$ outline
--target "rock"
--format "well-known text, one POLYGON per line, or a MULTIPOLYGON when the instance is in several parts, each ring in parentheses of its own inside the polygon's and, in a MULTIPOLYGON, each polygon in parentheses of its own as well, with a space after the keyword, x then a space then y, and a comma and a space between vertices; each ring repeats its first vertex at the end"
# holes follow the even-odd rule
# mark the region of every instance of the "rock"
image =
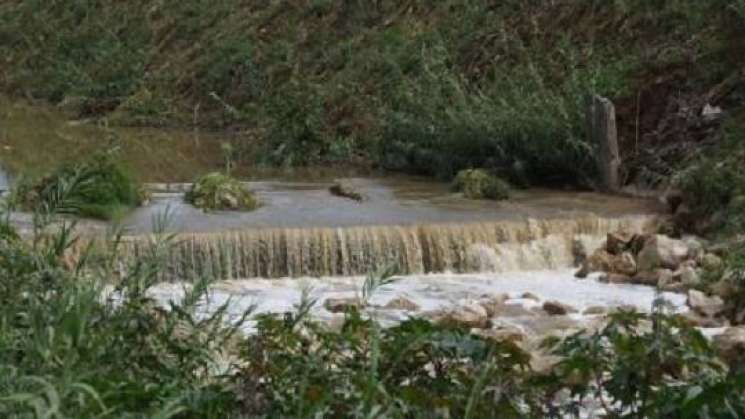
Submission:
POLYGON ((437 323, 456 325, 471 328, 476 328, 481 329, 490 327, 489 315, 484 307, 477 303, 471 304, 464 304, 449 310, 438 312, 432 316, 437 323))
POLYGON ((710 297, 698 290, 693 289, 688 291, 688 298, 687 303, 690 308, 695 312, 706 317, 711 318, 715 317, 724 311, 724 301, 718 296, 714 296, 710 297))
POLYGON ((710 292, 715 295, 720 297, 725 300, 729 300, 737 291, 737 288, 733 282, 729 280, 725 279, 721 279, 709 286, 710 292))
POLYGON ((693 327, 706 328, 715 328, 722 327, 724 323, 722 319, 712 318, 706 317, 694 312, 691 311, 680 314, 680 318, 684 320, 687 324, 693 327))
POLYGON ((505 317, 509 318, 520 317, 535 317, 536 313, 519 304, 504 304, 500 306, 494 311, 491 317, 505 317))
POLYGON ((637 264, 633 256, 630 252, 625 252, 618 256, 614 257, 611 262, 610 272, 621 274, 629 276, 633 276, 637 271, 637 264))
POLYGON ((494 272, 498 270, 499 266, 499 261, 496 251, 491 247, 482 243, 475 243, 467 246, 465 253, 465 261, 467 270, 475 272, 494 272))
POLYGON ((697 218, 689 206, 684 203, 679 205, 673 215, 672 220, 676 230, 679 231, 690 231, 694 229, 697 221, 697 218))
POLYGON ((333 313, 340 313, 362 308, 362 303, 360 299, 353 297, 347 298, 329 298, 324 301, 324 307, 329 311, 333 313))
POLYGON ((576 278, 583 279, 587 278, 590 273, 590 267, 586 260, 581 266, 575 273, 574 275, 576 278))
POLYGON ((628 275, 613 273, 608 273, 601 277, 599 281, 606 283, 620 284, 627 283, 632 283, 632 278, 628 275))
POLYGON ((388 303, 383 307, 387 309, 409 311, 417 311, 420 309, 419 305, 408 299, 403 297, 398 297, 388 302, 388 303))
POLYGON ((333 195, 354 200, 360 202, 367 200, 366 196, 358 191, 356 189, 353 185, 348 182, 344 181, 336 181, 333 185, 329 187, 329 192, 333 195))
POLYGON ((543 310, 550 315, 554 316, 559 315, 565 315, 571 313, 577 313, 578 310, 568 305, 561 303, 557 301, 547 301, 542 305, 543 310))
POLYGON ((700 282, 700 277, 699 273, 696 269, 689 266, 684 266, 679 269, 673 274, 673 278, 674 282, 678 282, 689 288, 697 286, 700 282))
POLYGON ((604 249, 598 249, 588 258, 585 264, 587 266, 583 266, 583 270, 589 273, 594 272, 607 272, 611 270, 613 260, 613 256, 604 249))
POLYGON ((723 266, 723 262, 720 257, 712 253, 706 253, 702 256, 700 264, 703 268, 710 271, 715 271, 719 269, 723 266))
POLYGON ((499 323, 488 329, 477 329, 473 331, 473 333, 484 338, 496 341, 501 341, 520 342, 525 340, 525 333, 519 328, 513 325, 503 323, 499 323))
POLYGON ((591 306, 584 310, 582 314, 585 315, 602 315, 607 313, 608 311, 607 307, 601 306, 591 306))
POLYGON ((661 281, 672 281, 672 271, 663 269, 656 269, 652 271, 641 271, 636 274, 632 279, 632 283, 637 284, 651 286, 658 286, 661 281), (666 276, 669 274, 669 277, 666 276))
POLYGON ((687 258, 691 259, 694 261, 702 259, 705 253, 705 247, 703 242, 699 238, 692 236, 685 236, 682 240, 688 248, 687 258))
POLYGON ((610 233, 607 234, 606 247, 607 252, 613 255, 620 255, 628 249, 631 242, 634 236, 633 234, 626 232, 618 231, 620 232, 610 233))
POLYGON ((637 258, 637 263, 639 271, 653 271, 658 268, 677 269, 680 263, 688 257, 689 250, 687 245, 683 241, 672 239, 662 235, 653 235, 645 243, 637 258))
POLYGON ((489 317, 492 317, 499 313, 502 308, 504 304, 510 297, 506 294, 501 294, 496 296, 480 300, 480 305, 486 310, 489 317))
POLYGON ((734 327, 730 327, 723 333, 714 337, 714 344, 723 359, 731 365, 734 365, 745 358, 745 326, 738 326, 734 327))
POLYGON ((530 292, 526 292, 521 295, 522 300, 523 299, 534 300, 534 301, 539 302, 540 300, 540 298, 536 295, 530 292))

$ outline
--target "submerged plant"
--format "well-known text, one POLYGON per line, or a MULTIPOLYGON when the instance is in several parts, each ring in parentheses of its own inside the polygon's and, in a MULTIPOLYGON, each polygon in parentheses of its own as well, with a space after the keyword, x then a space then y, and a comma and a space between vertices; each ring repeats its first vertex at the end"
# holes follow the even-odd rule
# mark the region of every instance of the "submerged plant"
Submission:
POLYGON ((481 199, 504 200, 509 198, 510 187, 505 181, 489 173, 483 169, 471 169, 459 171, 453 182, 453 188, 455 191, 462 192, 465 197, 471 199, 481 199))
POLYGON ((259 207, 259 203, 252 193, 239 181, 229 176, 218 172, 214 172, 203 176, 196 181, 189 192, 185 195, 185 200, 195 206, 207 210, 231 210, 250 211, 259 207))

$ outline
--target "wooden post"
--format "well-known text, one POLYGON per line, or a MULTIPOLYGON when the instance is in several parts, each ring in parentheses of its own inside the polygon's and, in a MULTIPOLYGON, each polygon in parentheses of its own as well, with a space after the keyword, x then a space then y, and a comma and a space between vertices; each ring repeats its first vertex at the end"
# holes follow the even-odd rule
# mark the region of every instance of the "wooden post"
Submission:
POLYGON ((596 157, 602 182, 601 189, 606 192, 618 192, 620 188, 619 171, 621 161, 620 160, 617 137, 617 131, 615 109, 611 101, 597 95, 593 95, 590 99, 587 112, 588 138, 591 144, 597 145, 598 154, 596 157))

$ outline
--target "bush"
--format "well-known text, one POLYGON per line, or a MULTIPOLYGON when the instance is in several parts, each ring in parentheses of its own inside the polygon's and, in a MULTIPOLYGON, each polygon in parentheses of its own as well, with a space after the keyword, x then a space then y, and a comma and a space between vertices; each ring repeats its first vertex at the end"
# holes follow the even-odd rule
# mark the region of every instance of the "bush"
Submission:
POLYGON ((194 184, 191 189, 185 196, 185 201, 205 210, 233 210, 250 211, 258 208, 259 204, 251 191, 247 190, 241 182, 229 176, 218 172, 214 172, 201 177, 194 184))
POLYGON ((464 193, 464 196, 470 199, 480 199, 503 200, 508 199, 510 190, 509 186, 506 182, 482 169, 471 169, 460 171, 455 178, 453 185, 453 190, 464 193))
POLYGON ((31 209, 40 204, 60 200, 60 195, 65 194, 64 207, 58 209, 58 211, 82 216, 108 220, 118 218, 134 207, 139 206, 143 199, 143 193, 138 184, 119 161, 116 151, 98 152, 84 161, 65 164, 50 174, 37 179, 21 179, 14 188, 11 200, 26 209, 31 209))
POLYGON ((745 230, 745 147, 743 131, 738 126, 745 126, 745 119, 741 121, 735 120, 730 121, 726 134, 726 141, 720 149, 708 153, 680 175, 678 180, 678 184, 682 191, 685 204, 689 206, 694 215, 699 221, 698 230, 703 233, 724 234, 737 233, 745 230))

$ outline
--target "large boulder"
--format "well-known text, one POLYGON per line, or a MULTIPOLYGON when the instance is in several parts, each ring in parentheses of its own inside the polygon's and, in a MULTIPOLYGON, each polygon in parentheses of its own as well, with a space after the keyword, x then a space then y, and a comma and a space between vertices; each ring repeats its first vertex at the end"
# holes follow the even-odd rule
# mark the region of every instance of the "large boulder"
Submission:
POLYGON ((677 269, 681 262, 687 258, 689 254, 689 249, 685 242, 667 237, 662 235, 653 235, 646 240, 637 258, 637 263, 639 271, 652 271, 659 268, 665 268, 674 270, 677 269))
POLYGON ((611 265, 610 270, 611 272, 625 275, 632 276, 637 273, 637 264, 632 254, 628 252, 624 252, 619 255, 614 257, 611 261, 611 265))
POLYGON ((709 318, 713 318, 721 314, 725 308, 725 302, 718 296, 708 296, 704 293, 698 290, 693 289, 688 292, 687 303, 691 310, 701 315, 709 318))

